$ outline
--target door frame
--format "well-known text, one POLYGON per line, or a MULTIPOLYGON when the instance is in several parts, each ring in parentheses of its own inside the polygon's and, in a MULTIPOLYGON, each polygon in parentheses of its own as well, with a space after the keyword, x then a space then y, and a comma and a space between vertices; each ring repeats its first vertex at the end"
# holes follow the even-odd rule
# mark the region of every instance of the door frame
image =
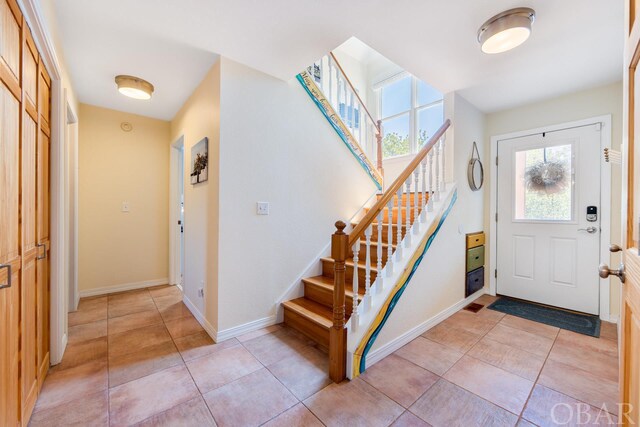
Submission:
POLYGON ((181 133, 179 137, 169 146, 170 154, 170 158, 169 207, 169 279, 171 283, 180 286, 180 265, 181 261, 180 256, 180 237, 176 226, 177 222, 180 217, 179 208, 179 199, 178 176, 179 171, 182 170, 183 177, 183 195, 184 193, 184 172, 185 168, 184 161, 185 157, 184 148, 184 133, 181 133), (179 150, 182 150, 182 169, 179 164, 179 150))
POLYGON ((66 195, 65 205, 69 209, 66 213, 66 218, 68 230, 66 235, 68 239, 66 243, 67 251, 65 255, 69 257, 67 261, 68 271, 66 271, 68 287, 68 306, 67 311, 76 311, 79 303, 80 297, 78 282, 78 221, 79 217, 78 204, 78 180, 79 176, 78 171, 78 150, 79 146, 78 142, 78 116, 69 102, 66 89, 64 90, 65 118, 65 150, 66 154, 65 183, 65 189, 70 193, 66 195))
MULTIPOLYGON (((606 147, 611 147, 612 133, 612 115, 608 114, 585 119, 493 136, 491 138, 489 169, 490 195, 489 214, 489 293, 496 296, 497 280, 495 273, 497 266, 497 224, 495 220, 497 213, 497 166, 496 161, 498 150, 498 142, 503 140, 512 139, 548 132, 558 131, 600 123, 602 127, 600 146, 600 153, 606 147)), ((604 161, 604 156, 600 155, 601 170, 600 181, 600 215, 601 219, 600 252, 600 261, 609 264, 610 260, 609 246, 611 242, 611 164, 604 161), (608 203, 609 209, 602 208, 608 203)), ((605 321, 617 322, 617 317, 610 316, 610 286, 609 279, 599 279, 599 306, 600 318, 605 321)), ((597 266, 594 266, 594 275, 597 274, 597 266)))

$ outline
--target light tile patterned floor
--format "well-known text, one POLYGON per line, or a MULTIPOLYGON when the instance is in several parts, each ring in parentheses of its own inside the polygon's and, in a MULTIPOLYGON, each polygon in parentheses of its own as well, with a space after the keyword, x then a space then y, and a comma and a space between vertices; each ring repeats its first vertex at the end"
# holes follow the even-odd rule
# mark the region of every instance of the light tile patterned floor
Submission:
MULTIPOLYGON (((545 426, 567 421, 615 422, 617 390, 617 347, 615 327, 605 323, 600 340, 484 309, 476 314, 466 311, 459 312, 367 370, 360 378, 335 385, 327 378, 328 356, 298 333, 278 325, 215 344, 183 305, 178 288, 165 286, 82 300, 78 312, 70 314, 69 344, 62 363, 51 370, 38 401, 30 426, 126 426, 130 425, 163 426, 357 426, 545 426), (575 418, 580 410, 583 420, 575 418), (605 405, 609 412, 599 411, 605 405)), ((478 302, 488 304, 495 299, 484 295, 478 302)))

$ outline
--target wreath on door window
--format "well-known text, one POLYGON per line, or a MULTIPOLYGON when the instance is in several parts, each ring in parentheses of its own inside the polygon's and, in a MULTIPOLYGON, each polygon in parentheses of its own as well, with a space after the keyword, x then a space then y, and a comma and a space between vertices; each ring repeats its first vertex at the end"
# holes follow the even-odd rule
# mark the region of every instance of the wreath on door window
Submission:
POLYGON ((566 168, 566 163, 562 161, 547 160, 546 147, 543 152, 544 160, 526 169, 525 174, 525 182, 528 189, 537 192, 543 192, 549 194, 557 193, 565 189, 568 183, 568 176, 566 168))

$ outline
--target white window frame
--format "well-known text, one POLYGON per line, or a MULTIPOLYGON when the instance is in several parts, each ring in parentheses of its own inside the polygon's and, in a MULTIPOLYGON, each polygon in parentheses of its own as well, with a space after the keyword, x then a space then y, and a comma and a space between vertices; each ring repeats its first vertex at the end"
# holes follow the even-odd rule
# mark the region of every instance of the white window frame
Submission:
POLYGON ((419 151, 418 142, 418 124, 417 117, 420 112, 428 108, 439 105, 443 105, 444 112, 444 94, 442 99, 423 105, 417 105, 418 99, 418 95, 417 91, 419 79, 405 71, 382 80, 373 85, 373 90, 376 97, 376 116, 382 123, 384 132, 384 122, 390 120, 409 114, 409 135, 410 149, 409 153, 395 156, 387 157, 384 160, 399 158, 405 156, 413 156, 419 151), (411 96, 410 109, 395 114, 387 117, 382 118, 382 89, 387 86, 407 77, 411 77, 411 96))

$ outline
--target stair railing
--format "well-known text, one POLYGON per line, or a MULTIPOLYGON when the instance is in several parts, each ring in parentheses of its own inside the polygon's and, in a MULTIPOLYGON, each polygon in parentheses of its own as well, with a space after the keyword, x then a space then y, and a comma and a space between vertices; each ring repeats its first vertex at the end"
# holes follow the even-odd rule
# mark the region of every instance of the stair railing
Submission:
POLYGON ((346 376, 345 279, 345 261, 352 252, 354 260, 353 283, 353 308, 351 318, 351 328, 353 332, 358 328, 360 315, 371 309, 371 292, 381 293, 384 287, 384 277, 392 277, 394 265, 401 261, 405 255, 402 249, 411 246, 412 234, 418 234, 421 225, 427 222, 427 212, 433 210, 433 202, 440 200, 440 193, 446 190, 445 175, 445 134, 452 123, 447 119, 444 123, 422 148, 404 170, 385 191, 348 235, 344 231, 346 224, 341 221, 336 222, 337 231, 333 234, 331 252, 334 263, 333 326, 330 331, 330 377, 335 382, 341 382, 346 376), (358 261, 361 248, 360 236, 365 233, 365 294, 362 302, 358 304, 359 285, 358 270, 358 261), (375 281, 371 284, 371 237, 374 219, 377 223, 377 273, 375 281), (388 208, 388 229, 387 262, 382 269, 382 228, 384 208, 388 208), (393 215, 394 197, 397 198, 396 239, 396 249, 393 253, 393 215), (403 187, 406 194, 404 202, 405 220, 403 221, 402 205, 403 201, 403 187), (413 216, 411 209, 411 198, 412 188, 414 197, 413 216), (402 227, 405 231, 403 240, 402 227))
POLYGON ((367 153, 376 158, 376 167, 381 176, 383 175, 382 150, 383 129, 381 120, 376 120, 367 108, 360 95, 346 74, 340 63, 333 53, 329 53, 309 68, 309 72, 334 110, 338 113, 341 119, 357 142, 367 153))

